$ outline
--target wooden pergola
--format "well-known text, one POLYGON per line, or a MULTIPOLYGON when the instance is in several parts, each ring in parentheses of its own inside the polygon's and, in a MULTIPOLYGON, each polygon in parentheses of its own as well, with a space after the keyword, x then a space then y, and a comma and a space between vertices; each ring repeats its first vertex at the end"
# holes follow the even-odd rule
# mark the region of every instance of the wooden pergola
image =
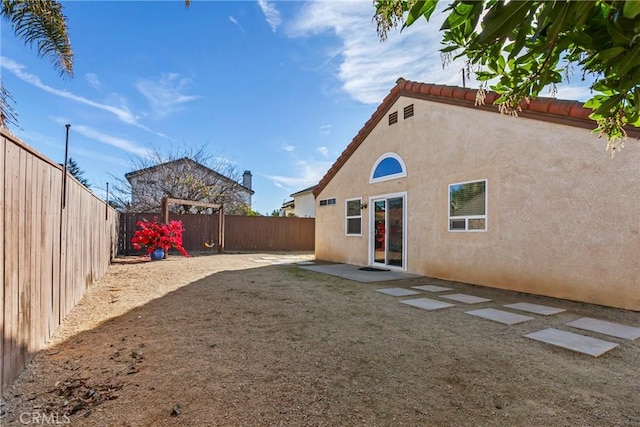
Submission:
POLYGON ((194 201, 162 197, 162 213, 163 217, 162 220, 166 225, 169 221, 169 204, 179 204, 200 207, 211 208, 215 210, 219 213, 218 218, 218 227, 217 250, 218 253, 222 253, 224 248, 224 208, 223 204, 216 204, 194 201))

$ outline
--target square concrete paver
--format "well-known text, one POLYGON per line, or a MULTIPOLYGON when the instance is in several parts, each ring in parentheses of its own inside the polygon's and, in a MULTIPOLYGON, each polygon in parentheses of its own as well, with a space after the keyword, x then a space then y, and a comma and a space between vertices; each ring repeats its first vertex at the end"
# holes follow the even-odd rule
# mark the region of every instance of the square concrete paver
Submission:
POLYGON ((404 296, 417 295, 421 293, 419 292, 410 290, 402 288, 385 288, 383 289, 376 289, 376 291, 382 293, 393 296, 404 296))
POLYGON ((468 304, 475 304, 485 302, 489 302, 493 300, 466 294, 450 294, 448 295, 439 295, 440 297, 468 304))
POLYGON ((566 324, 568 326, 580 329, 599 333, 619 338, 630 340, 634 340, 640 337, 640 328, 600 320, 591 318, 582 318, 566 324))
POLYGON ((504 305, 505 308, 515 309, 516 310, 528 312, 545 316, 554 315, 565 311, 567 310, 548 306, 528 303, 516 303, 512 304, 504 305))
POLYGON ((512 325, 525 322, 534 319, 531 317, 512 313, 496 309, 491 308, 483 309, 469 311, 464 313, 479 317, 508 325, 512 325))
POLYGON ((300 268, 321 273, 335 276, 364 283, 386 281, 408 279, 416 278, 421 276, 419 276, 395 270, 385 271, 366 271, 360 270, 360 267, 348 264, 327 264, 325 265, 301 265, 300 268))
POLYGON ((454 289, 438 286, 432 285, 422 285, 418 286, 412 286, 412 288, 421 290, 429 292, 437 292, 450 291, 454 289))
POLYGON ((454 306, 456 305, 448 303, 427 298, 418 298, 415 299, 400 301, 401 303, 405 304, 430 311, 454 306))
POLYGON ((528 338, 557 346, 577 352, 597 357, 618 346, 618 344, 581 335, 559 330, 552 328, 547 329, 525 335, 524 336, 528 338))

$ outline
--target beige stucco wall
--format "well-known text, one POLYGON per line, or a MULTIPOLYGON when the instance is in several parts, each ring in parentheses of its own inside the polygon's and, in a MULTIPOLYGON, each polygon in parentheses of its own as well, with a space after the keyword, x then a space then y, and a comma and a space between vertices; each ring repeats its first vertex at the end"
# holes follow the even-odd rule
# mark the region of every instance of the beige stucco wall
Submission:
POLYGON ((408 272, 434 277, 612 306, 640 311, 640 145, 637 139, 629 139, 624 150, 612 160, 605 150, 606 141, 584 129, 523 118, 514 118, 480 110, 401 97, 388 112, 399 111, 399 123, 389 126, 385 116, 317 198, 316 203, 321 199, 336 197, 336 206, 316 207, 316 258, 366 266, 369 261, 369 208, 364 211, 362 237, 345 236, 345 198, 360 197, 365 204, 371 196, 407 191, 407 227, 406 268, 408 272), (488 179, 487 231, 472 233, 448 232, 448 184, 488 179), (407 177, 369 185, 370 168, 384 152, 396 152, 406 164, 407 177), (402 107, 414 103, 415 117, 402 119, 402 107))

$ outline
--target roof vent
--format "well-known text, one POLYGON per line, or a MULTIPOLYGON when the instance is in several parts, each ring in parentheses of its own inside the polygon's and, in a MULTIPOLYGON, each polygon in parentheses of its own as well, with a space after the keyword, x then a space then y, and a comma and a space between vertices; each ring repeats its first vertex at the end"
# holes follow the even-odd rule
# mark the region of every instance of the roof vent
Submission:
POLYGON ((410 118, 410 117, 414 116, 414 104, 407 105, 409 106, 404 107, 404 119, 410 118))
POLYGON ((397 123, 398 121, 398 112, 396 111, 388 115, 389 123, 389 125, 392 125, 397 123))

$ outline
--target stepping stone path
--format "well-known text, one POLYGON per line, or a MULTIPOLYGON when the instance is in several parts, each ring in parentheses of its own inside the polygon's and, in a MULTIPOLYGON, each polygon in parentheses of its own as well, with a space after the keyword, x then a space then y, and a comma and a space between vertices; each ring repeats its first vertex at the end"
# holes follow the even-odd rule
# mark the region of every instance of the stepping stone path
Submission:
POLYGON ((485 302, 489 302, 493 300, 485 298, 464 294, 450 294, 448 295, 440 295, 440 297, 468 304, 475 304, 485 302))
MULTIPOLYGON (((619 344, 575 333, 560 330, 553 328, 550 328, 523 335, 527 338, 583 354, 598 357, 619 346, 619 344)), ((640 338, 640 328, 586 317, 565 324, 566 326, 628 340, 634 340, 640 338)), ((493 308, 487 308, 464 312, 467 314, 507 325, 514 325, 535 319, 532 317, 493 308)), ((506 308, 543 316, 550 316, 565 312, 565 309, 537 304, 522 302, 502 306, 506 308)), ((430 311, 456 306, 443 301, 428 298, 417 298, 399 302, 407 305, 430 311)), ((491 299, 460 293, 438 295, 438 297, 467 304, 473 304, 491 302, 491 299)), ((403 296, 416 295, 421 293, 413 290, 398 287, 394 288, 377 289, 375 291, 394 296, 403 296)), ((410 287, 417 290, 435 293, 449 291, 454 289, 433 285, 422 285, 410 287)))
POLYGON ((630 340, 634 340, 640 337, 640 328, 600 320, 591 318, 582 318, 566 324, 568 326, 580 329, 603 334, 619 338, 630 340))
POLYGON ((376 291, 382 293, 393 296, 403 296, 417 295, 421 294, 418 292, 402 288, 385 288, 383 289, 376 289, 376 291))
POLYGON ((517 303, 515 304, 504 305, 505 308, 515 309, 516 310, 528 312, 545 316, 553 315, 567 311, 563 309, 541 305, 528 303, 517 303))
POLYGON ((438 292, 449 291, 453 290, 453 289, 445 287, 436 286, 434 285, 423 285, 419 286, 413 286, 412 288, 421 290, 429 292, 438 292))
POLYGON ((609 351, 618 346, 617 344, 602 340, 573 333, 559 330, 552 328, 524 335, 524 337, 561 347, 573 351, 597 357, 609 351))
POLYGON ((400 302, 408 305, 430 311, 445 308, 452 307, 455 305, 448 303, 444 302, 427 298, 417 298, 419 299, 405 300, 400 302))
POLYGON ((512 325, 525 322, 533 319, 533 317, 526 316, 512 313, 496 309, 490 308, 486 308, 488 309, 483 309, 465 312, 467 314, 479 317, 508 325, 512 325))

